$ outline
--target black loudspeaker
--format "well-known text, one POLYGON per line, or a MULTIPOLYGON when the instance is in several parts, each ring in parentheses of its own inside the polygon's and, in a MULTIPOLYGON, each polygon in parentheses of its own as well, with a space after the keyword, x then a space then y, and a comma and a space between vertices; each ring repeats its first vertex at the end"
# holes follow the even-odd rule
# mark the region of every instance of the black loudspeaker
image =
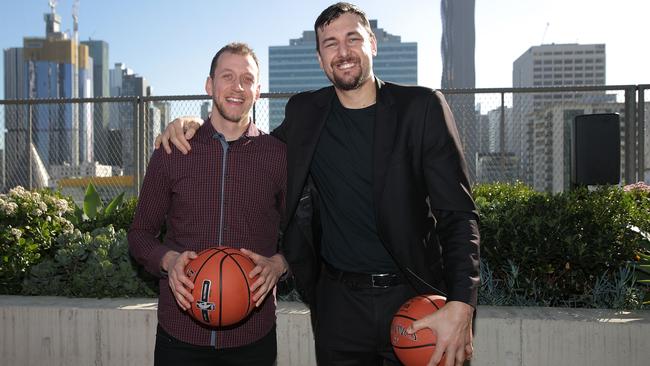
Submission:
POLYGON ((571 157, 571 180, 572 186, 589 185, 620 184, 620 116, 614 113, 609 114, 598 114, 580 115, 575 117, 572 130, 571 157))

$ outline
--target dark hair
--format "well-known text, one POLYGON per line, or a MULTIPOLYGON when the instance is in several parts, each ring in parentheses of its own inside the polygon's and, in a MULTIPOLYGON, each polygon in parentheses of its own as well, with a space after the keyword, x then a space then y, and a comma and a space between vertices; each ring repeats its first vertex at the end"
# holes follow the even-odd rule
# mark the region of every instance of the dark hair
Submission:
POLYGON ((323 28, 343 14, 348 13, 354 14, 358 16, 362 24, 369 34, 373 34, 370 24, 364 12, 360 8, 353 4, 344 2, 339 2, 328 7, 319 15, 314 24, 314 28, 316 39, 316 50, 319 51, 319 41, 318 30, 323 28))
POLYGON ((223 47, 216 53, 211 62, 211 64, 209 76, 212 77, 216 68, 218 60, 222 53, 228 52, 237 55, 246 56, 250 55, 254 60, 258 68, 258 78, 259 76, 259 62, 257 57, 253 50, 246 43, 236 42, 232 42, 223 47))

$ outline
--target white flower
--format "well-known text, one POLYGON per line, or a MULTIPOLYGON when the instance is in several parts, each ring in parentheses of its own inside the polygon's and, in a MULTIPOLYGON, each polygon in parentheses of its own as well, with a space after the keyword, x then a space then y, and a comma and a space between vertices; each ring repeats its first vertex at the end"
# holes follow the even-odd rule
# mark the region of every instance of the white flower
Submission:
POLYGON ((22 235, 22 231, 20 229, 16 228, 11 228, 10 231, 12 235, 16 238, 16 240, 20 238, 22 235))
POLYGON ((24 197, 29 193, 21 186, 17 186, 9 190, 9 195, 13 197, 20 197, 20 198, 24 197))
POLYGON ((14 214, 18 208, 18 205, 14 202, 10 202, 2 201, 0 204, 0 209, 5 215, 10 216, 14 214))
POLYGON ((64 199, 56 199, 55 202, 55 206, 58 213, 60 215, 67 213, 70 209, 68 202, 64 199))

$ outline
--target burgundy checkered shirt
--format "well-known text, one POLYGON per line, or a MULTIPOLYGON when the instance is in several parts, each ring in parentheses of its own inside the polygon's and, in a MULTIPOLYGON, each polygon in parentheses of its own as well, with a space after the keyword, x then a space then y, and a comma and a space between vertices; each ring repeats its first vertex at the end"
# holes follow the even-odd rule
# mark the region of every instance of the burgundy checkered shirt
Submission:
MULTIPOLYGON (((252 122, 242 137, 228 144, 207 120, 190 141, 193 150, 186 156, 175 149, 168 155, 161 149, 156 150, 152 156, 144 179, 134 220, 128 234, 129 248, 132 255, 150 273, 161 277, 161 259, 168 250, 180 252, 191 250, 196 252, 219 245, 249 249, 259 254, 269 257, 277 253, 279 225, 285 204, 286 184, 286 148, 278 139, 260 132, 252 122), (157 238, 163 224, 166 224, 166 233, 162 244, 157 238)), ((256 308, 244 322, 231 329, 209 328, 200 324, 179 308, 169 287, 167 276, 162 276, 159 282, 158 322, 163 329, 177 339, 190 344, 221 348, 236 347, 252 343, 267 334, 275 323, 275 299, 270 294, 260 308, 256 308)))

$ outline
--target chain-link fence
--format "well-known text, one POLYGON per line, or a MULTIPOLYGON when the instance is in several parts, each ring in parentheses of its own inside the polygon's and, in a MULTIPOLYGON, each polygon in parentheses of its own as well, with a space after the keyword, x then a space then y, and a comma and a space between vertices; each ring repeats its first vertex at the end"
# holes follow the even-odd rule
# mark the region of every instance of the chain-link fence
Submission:
MULTIPOLYGON (((0 123, 5 123, 0 139, 0 184, 3 192, 18 185, 29 188, 52 187, 81 200, 87 183, 92 182, 106 200, 123 191, 130 195, 137 195, 153 146, 154 139, 173 118, 186 115, 207 117, 212 106, 208 96, 162 96, 158 97, 130 97, 63 100, 0 100, 0 123)), ((621 182, 633 182, 650 178, 650 132, 647 126, 650 85, 597 87, 443 90, 455 116, 471 179, 475 183, 521 181, 543 191, 562 191, 568 188, 570 177, 571 127, 574 117, 581 114, 620 113, 621 182)), ((264 94, 254 107, 255 122, 264 131, 272 130, 283 120, 285 103, 292 94, 264 94)))

